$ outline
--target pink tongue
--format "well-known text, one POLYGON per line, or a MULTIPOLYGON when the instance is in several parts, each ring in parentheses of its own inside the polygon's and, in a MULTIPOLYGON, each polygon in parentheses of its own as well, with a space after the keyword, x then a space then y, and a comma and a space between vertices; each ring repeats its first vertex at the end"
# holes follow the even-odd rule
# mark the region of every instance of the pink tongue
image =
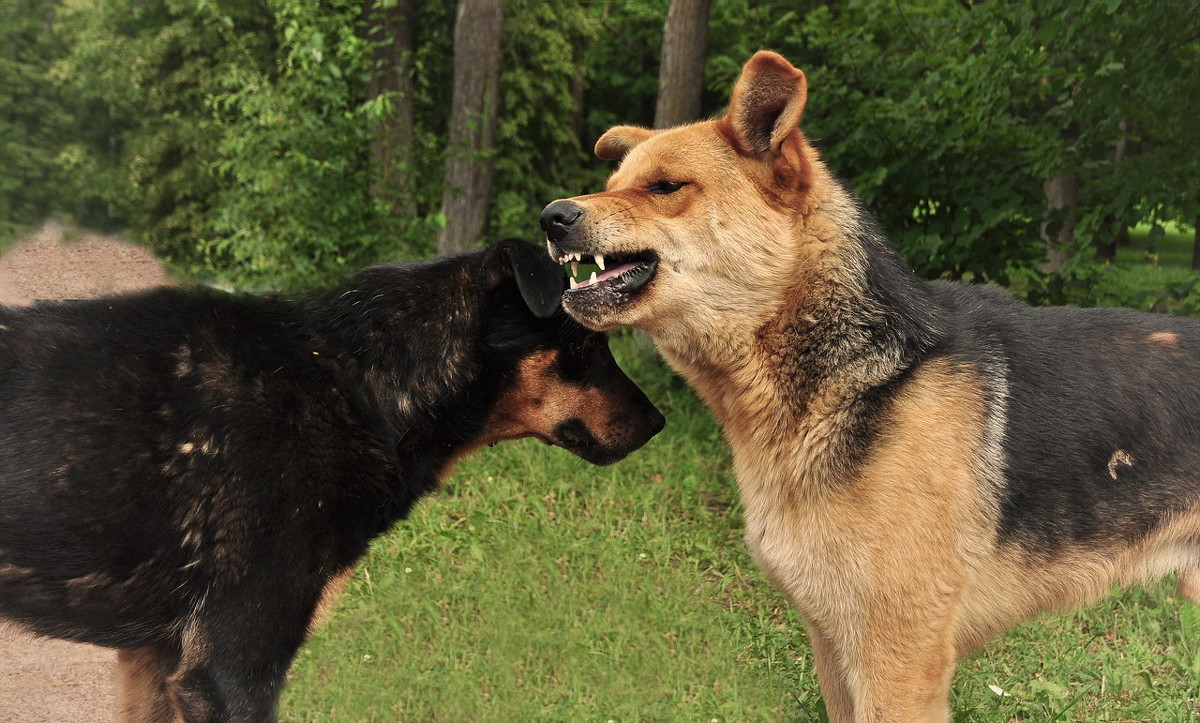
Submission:
POLYGON ((597 283, 616 277, 629 270, 636 267, 637 264, 633 263, 629 263, 605 270, 605 271, 597 275, 597 283))

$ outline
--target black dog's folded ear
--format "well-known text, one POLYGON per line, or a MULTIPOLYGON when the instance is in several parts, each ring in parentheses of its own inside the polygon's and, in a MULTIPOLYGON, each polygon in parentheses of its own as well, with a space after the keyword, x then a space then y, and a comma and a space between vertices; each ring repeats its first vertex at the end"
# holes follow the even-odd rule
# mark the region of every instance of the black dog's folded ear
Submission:
POLYGON ((531 312, 539 318, 547 318, 555 314, 561 302, 562 294, 566 287, 566 278, 564 270, 550 259, 543 249, 517 238, 509 238, 498 243, 507 257, 522 297, 531 312))

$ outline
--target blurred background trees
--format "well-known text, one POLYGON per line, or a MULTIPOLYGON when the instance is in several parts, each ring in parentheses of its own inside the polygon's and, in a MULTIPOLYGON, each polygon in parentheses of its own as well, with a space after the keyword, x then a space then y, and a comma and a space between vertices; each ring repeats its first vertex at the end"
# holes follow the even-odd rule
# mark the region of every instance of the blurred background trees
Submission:
POLYGON ((538 238, 537 213, 548 200, 600 188, 609 169, 589 153, 594 140, 612 123, 668 125, 719 113, 742 64, 759 47, 780 51, 809 75, 810 101, 802 125, 835 171, 856 190, 921 274, 1020 284, 1034 300, 1069 297, 1135 224, 1196 226, 1200 201, 1200 5, 1190 0, 841 1, 725 0, 464 0, 460 3, 398 0, 0 0, 0 233, 10 236, 53 215, 145 242, 184 273, 237 284, 280 288, 318 283, 351 267, 384 259, 447 250, 506 235, 538 238), (455 34, 473 16, 483 24, 455 34), (475 6, 492 14, 459 16, 475 6))

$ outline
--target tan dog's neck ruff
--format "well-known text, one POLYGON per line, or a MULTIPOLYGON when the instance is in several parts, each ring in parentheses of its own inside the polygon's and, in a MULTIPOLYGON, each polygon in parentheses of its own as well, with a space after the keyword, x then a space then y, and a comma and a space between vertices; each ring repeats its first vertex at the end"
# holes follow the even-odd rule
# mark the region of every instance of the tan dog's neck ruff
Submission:
MULTIPOLYGON (((822 456, 821 429, 828 416, 845 407, 846 398, 899 374, 901 362, 883 363, 862 346, 870 340, 838 331, 839 327, 853 327, 856 321, 838 316, 838 310, 860 296, 865 283, 862 259, 842 241, 855 212, 852 198, 833 182, 814 184, 824 195, 804 199, 810 212, 795 214, 794 221, 775 241, 778 245, 766 255, 780 265, 755 278, 761 295, 771 300, 759 302, 757 313, 719 315, 723 323, 662 324, 646 327, 667 362, 688 380, 718 418, 738 457, 763 457, 764 451, 779 448, 779 453, 791 458, 796 452, 777 430, 798 430, 809 439, 809 452, 822 456), (795 352, 805 347, 808 340, 835 335, 841 343, 829 352, 850 359, 869 359, 873 369, 832 365, 829 376, 799 364, 795 352)), ((763 463, 776 469, 820 469, 827 465, 779 465, 765 458, 763 463)), ((821 161, 810 156, 817 179, 833 181, 821 161)), ((753 474, 744 476, 756 480, 763 475, 753 474)))

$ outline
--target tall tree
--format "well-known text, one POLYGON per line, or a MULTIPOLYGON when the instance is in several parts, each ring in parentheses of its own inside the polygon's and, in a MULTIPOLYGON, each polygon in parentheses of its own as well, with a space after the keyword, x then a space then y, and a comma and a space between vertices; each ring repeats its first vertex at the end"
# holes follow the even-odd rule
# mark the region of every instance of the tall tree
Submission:
POLYGON ((1039 267, 1042 272, 1058 274, 1063 272, 1066 261, 1071 255, 1075 243, 1074 231, 1078 221, 1078 209, 1080 205, 1081 182, 1077 176, 1066 173, 1060 173, 1043 182, 1043 189, 1046 200, 1047 212, 1045 221, 1041 224, 1041 235, 1046 245, 1045 253, 1046 259, 1039 267))
POLYGON ((414 0, 372 0, 364 5, 369 73, 367 99, 384 99, 373 130, 371 145, 372 197, 377 205, 391 209, 393 215, 408 218, 415 216, 416 206, 411 179, 414 167, 413 40, 414 0))
POLYGON ((707 42, 710 0, 671 0, 664 29, 658 93, 654 124, 658 129, 699 120, 700 116, 707 42))
POLYGON ((1197 213, 1193 222, 1193 245, 1192 270, 1200 272, 1200 213, 1197 213))
POLYGON ((460 0, 454 34, 454 72, 451 120, 442 210, 446 223, 438 238, 438 253, 452 253, 468 249, 475 244, 485 229, 491 192, 498 98, 500 49, 503 20, 502 0, 460 0))

